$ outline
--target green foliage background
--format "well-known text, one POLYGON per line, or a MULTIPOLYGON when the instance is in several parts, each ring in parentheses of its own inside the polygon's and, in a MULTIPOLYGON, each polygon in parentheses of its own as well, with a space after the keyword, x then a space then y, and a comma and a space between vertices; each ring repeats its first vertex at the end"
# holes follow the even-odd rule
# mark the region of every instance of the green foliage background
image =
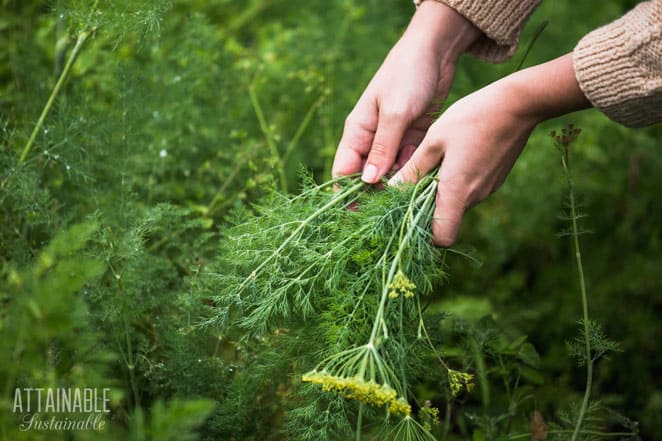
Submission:
MULTIPOLYGON (((290 353, 306 350, 306 344, 291 334, 252 345, 239 344, 239 337, 197 326, 216 288, 209 272, 221 272, 218 256, 227 226, 273 186, 296 193, 301 163, 319 180, 327 179, 344 118, 414 11, 409 1, 346 0, 158 1, 37 1, 1 0, 0 7, 0 432, 1 439, 199 439, 246 440, 295 439, 302 426, 318 421, 317 411, 296 401, 317 396, 291 377, 290 353), (113 391, 109 428, 98 434, 20 432, 11 407, 15 387, 110 387, 113 391), (23 165, 19 156, 81 31, 92 31, 23 165)), ((483 262, 480 269, 463 259, 449 259, 449 281, 429 309, 438 314, 444 351, 479 374, 478 389, 454 402, 449 439, 495 439, 527 433, 530 411, 537 409, 550 421, 562 421, 561 411, 582 396, 584 373, 568 355, 565 342, 574 338, 580 313, 577 281, 568 241, 556 235, 567 227, 560 218, 566 193, 559 157, 547 133, 569 121, 584 129, 574 151, 575 178, 590 234, 581 236, 593 316, 625 350, 598 364, 593 393, 607 406, 639 422, 644 440, 662 432, 662 381, 654 374, 661 371, 662 229, 660 127, 629 131, 592 110, 538 127, 502 190, 466 216, 460 245, 473 248, 483 262), (516 376, 522 379, 515 391, 504 386, 516 376)), ((587 2, 547 1, 533 14, 522 40, 528 42, 538 22, 550 21, 525 62, 528 66, 570 51, 582 35, 633 7, 634 1, 587 2)), ((466 57, 460 61, 451 101, 513 71, 523 53, 521 49, 511 62, 494 67, 466 57)), ((446 411, 435 372, 421 379, 421 394, 446 411)), ((328 409, 342 406, 332 399, 328 409)))

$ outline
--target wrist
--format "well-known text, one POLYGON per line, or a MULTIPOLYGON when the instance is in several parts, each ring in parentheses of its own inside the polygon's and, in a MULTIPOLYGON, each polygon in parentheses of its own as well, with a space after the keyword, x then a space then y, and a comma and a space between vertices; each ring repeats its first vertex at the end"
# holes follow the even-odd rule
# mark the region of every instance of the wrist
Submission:
POLYGON ((505 92, 504 97, 509 102, 511 112, 520 118, 530 121, 535 125, 548 119, 591 107, 590 103, 581 90, 575 77, 571 54, 567 54, 556 59, 512 74, 502 80, 505 92))
POLYGON ((419 40, 418 44, 426 46, 442 64, 454 64, 459 57, 480 35, 480 31, 467 19, 446 4, 435 0, 428 0, 420 3, 405 33, 405 37, 412 37, 419 40))

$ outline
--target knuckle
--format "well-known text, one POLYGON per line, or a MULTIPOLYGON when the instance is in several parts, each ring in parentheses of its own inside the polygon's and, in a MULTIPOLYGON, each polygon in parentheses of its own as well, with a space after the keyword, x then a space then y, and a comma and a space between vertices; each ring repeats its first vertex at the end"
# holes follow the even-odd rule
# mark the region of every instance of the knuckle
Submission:
POLYGON ((416 180, 421 176, 421 172, 417 165, 410 161, 408 162, 407 162, 403 168, 402 172, 408 180, 416 180))
POLYGON ((387 121, 409 120, 409 112, 405 108, 401 107, 388 107, 380 109, 380 119, 387 121))
POLYGON ((373 159, 380 160, 385 160, 391 156, 390 148, 383 143, 379 141, 375 141, 372 146, 370 153, 370 159, 375 160, 373 159))
POLYGON ((358 124, 355 117, 351 113, 345 118, 344 123, 344 129, 346 130, 350 130, 356 127, 358 124))
POLYGON ((469 186, 465 183, 459 180, 440 181, 437 189, 436 200, 438 205, 444 200, 459 208, 463 208, 466 207, 470 195, 469 186))

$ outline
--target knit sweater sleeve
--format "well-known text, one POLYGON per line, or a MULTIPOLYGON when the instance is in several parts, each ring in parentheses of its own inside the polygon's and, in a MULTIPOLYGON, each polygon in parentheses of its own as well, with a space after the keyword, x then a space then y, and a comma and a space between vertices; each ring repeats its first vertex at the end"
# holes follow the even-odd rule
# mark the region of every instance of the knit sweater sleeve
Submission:
MULTIPOLYGON (((508 60, 515 52, 518 45, 521 32, 527 20, 542 0, 436 0, 449 6, 470 21, 483 33, 477 41, 473 43, 467 52, 487 62, 498 63, 508 60)), ((415 5, 419 5, 423 0, 414 0, 415 5)))
POLYGON ((592 104, 613 120, 629 127, 642 127, 662 121, 662 0, 642 2, 621 18, 586 35, 576 46, 573 53, 575 74, 580 87, 592 104))

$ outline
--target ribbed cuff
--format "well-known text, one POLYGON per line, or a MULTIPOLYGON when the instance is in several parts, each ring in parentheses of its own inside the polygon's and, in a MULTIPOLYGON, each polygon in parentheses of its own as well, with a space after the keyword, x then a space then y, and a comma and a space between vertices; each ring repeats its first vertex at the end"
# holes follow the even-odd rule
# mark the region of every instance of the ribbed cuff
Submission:
POLYGON ((581 89, 592 104, 614 121, 629 127, 642 127, 662 121, 662 1, 652 1, 640 4, 621 18, 586 35, 575 47, 573 55, 575 74, 581 89))
MULTIPOLYGON (((485 0, 481 1, 471 0, 434 0, 444 3, 472 22, 473 25, 482 31, 483 35, 468 48, 467 52, 474 56, 487 62, 498 63, 508 60, 517 49, 521 32, 527 20, 541 0, 485 0)), ((415 5, 419 5, 423 0, 414 0, 415 5)))

